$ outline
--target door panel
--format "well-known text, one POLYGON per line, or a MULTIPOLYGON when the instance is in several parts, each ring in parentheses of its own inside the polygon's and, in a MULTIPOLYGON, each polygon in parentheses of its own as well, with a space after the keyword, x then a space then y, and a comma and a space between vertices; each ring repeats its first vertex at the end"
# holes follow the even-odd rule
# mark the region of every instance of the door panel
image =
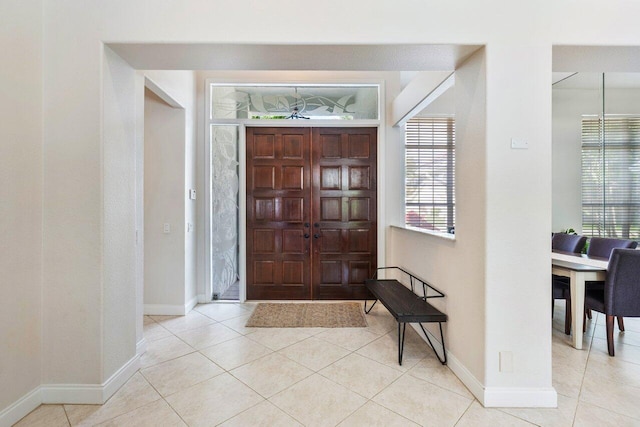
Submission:
POLYGON ((313 292, 314 299, 360 299, 370 296, 363 283, 375 272, 377 255, 376 180, 376 170, 377 128, 314 128, 312 134, 312 165, 313 169, 312 192, 312 216, 314 221, 312 250, 313 292))
POLYGON ((311 208, 310 165, 310 130, 298 128, 248 128, 247 136, 247 299, 309 299, 311 294, 310 243, 309 228, 311 208))
POLYGON ((248 299, 361 299, 369 296, 363 282, 375 272, 377 254, 376 181, 376 168, 377 128, 332 128, 248 128, 247 133, 247 293, 248 299))

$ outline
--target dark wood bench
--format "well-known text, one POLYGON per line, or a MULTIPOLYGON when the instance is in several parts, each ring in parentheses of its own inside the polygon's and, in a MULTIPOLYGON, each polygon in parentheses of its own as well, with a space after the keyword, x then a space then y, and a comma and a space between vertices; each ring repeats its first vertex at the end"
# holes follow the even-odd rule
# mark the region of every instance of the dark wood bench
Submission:
POLYGON ((428 342, 438 359, 444 366, 447 362, 445 344, 442 328, 442 322, 447 322, 447 316, 426 301, 430 298, 443 298, 444 294, 423 280, 399 267, 382 267, 377 269, 374 279, 364 281, 366 286, 376 299, 371 307, 367 308, 366 299, 364 307, 366 315, 370 312, 374 305, 379 301, 385 306, 398 323, 398 350, 399 364, 402 364, 406 323, 418 323, 423 331, 428 342), (443 357, 440 357, 422 324, 436 321, 439 325, 443 357), (377 279, 377 271, 388 269, 396 269, 409 276, 411 290, 397 280, 391 279, 377 279), (423 297, 415 294, 415 285, 418 283, 422 285, 423 297), (428 290, 432 291, 432 295, 428 295, 428 290))

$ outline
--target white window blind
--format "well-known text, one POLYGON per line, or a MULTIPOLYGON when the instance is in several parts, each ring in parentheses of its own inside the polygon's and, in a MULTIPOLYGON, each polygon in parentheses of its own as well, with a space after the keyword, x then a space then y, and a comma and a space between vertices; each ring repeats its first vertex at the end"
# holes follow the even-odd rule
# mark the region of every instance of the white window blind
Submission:
POLYGON ((454 233, 455 209, 454 173, 455 167, 455 128, 454 119, 445 117, 429 118, 422 117, 409 120, 405 126, 405 225, 442 232, 454 233))
POLYGON ((582 213, 583 233, 588 236, 640 239, 640 116, 616 115, 607 114, 604 118, 596 116, 583 116, 582 121, 582 213))

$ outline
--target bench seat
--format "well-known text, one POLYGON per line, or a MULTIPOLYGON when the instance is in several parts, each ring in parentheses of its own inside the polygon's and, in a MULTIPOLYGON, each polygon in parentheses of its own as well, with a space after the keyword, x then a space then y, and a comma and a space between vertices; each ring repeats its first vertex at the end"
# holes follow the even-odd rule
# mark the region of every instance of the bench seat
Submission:
MULTIPOLYGON (((398 348, 399 364, 402 365, 402 360, 406 323, 418 323, 425 334, 428 342, 441 363, 446 364, 446 353, 442 326, 442 322, 447 322, 447 315, 428 303, 426 298, 416 294, 397 280, 389 279, 372 279, 365 281, 366 287, 375 298, 374 306, 378 300, 383 304, 398 323, 398 348), (421 323, 431 323, 436 322, 439 324, 443 357, 440 357, 421 323)), ((430 285, 403 270, 400 270, 410 275, 412 283, 414 279, 433 289, 430 285)), ((367 304, 365 300, 365 313, 369 313, 373 307, 373 304, 367 311, 367 304)), ((436 290, 439 298, 445 295, 436 290)), ((426 294, 426 287, 422 288, 426 294)))

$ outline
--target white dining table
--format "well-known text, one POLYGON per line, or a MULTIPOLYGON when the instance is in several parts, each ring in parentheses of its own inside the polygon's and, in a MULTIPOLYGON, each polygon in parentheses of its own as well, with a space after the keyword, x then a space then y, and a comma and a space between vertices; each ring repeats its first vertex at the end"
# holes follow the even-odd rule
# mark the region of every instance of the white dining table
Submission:
POLYGON ((552 274, 570 278, 570 286, 572 318, 572 332, 573 346, 577 349, 582 349, 583 337, 585 286, 585 281, 604 281, 606 277, 608 263, 608 259, 597 257, 591 257, 584 255, 556 251, 552 251, 551 255, 552 261, 552 274))

